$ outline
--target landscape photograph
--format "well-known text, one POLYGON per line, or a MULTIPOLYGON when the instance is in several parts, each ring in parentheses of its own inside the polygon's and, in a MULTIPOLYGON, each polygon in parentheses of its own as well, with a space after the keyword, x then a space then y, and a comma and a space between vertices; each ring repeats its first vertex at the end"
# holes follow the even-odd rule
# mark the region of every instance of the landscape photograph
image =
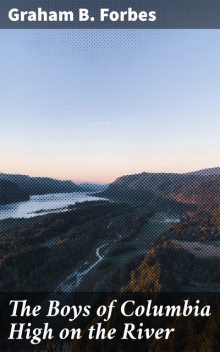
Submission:
POLYGON ((116 292, 123 287, 127 290, 150 292, 173 291, 218 291, 220 283, 219 270, 219 229, 220 168, 212 168, 184 174, 170 173, 143 173, 120 177, 108 186, 100 185, 88 185, 77 185, 70 181, 60 181, 48 178, 37 178, 19 175, 0 174, 1 217, 1 291, 65 292, 80 291, 116 292))
MULTIPOLYGON (((220 103, 219 99, 220 79, 220 31, 196 30, 165 31, 155 30, 147 33, 141 30, 129 31, 104 30, 54 31, 5 31, 0 32, 0 39, 2 48, 0 74, 1 115, 0 120, 0 293, 40 293, 49 294, 98 293, 108 294, 139 293, 147 294, 168 293, 219 293, 220 289, 220 103)), ((189 327, 184 327, 189 336, 163 345, 151 343, 139 351, 156 351, 219 351, 220 343, 215 322, 192 338, 189 327)), ((92 350, 83 345, 68 350, 75 351, 112 351, 101 347, 97 341, 92 350)), ((113 351, 135 351, 130 347, 119 347, 113 351)), ((52 347, 46 351, 61 351, 66 349, 52 347)))

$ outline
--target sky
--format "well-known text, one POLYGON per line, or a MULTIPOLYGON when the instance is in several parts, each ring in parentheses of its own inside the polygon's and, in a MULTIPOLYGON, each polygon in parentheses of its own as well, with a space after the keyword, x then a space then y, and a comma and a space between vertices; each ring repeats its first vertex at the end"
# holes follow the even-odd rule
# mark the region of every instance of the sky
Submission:
POLYGON ((220 166, 220 98, 220 30, 50 30, 0 30, 1 59, 0 75, 0 172, 27 174, 34 176, 47 176, 81 182, 112 182, 119 176, 146 171, 183 172, 210 167, 220 166))

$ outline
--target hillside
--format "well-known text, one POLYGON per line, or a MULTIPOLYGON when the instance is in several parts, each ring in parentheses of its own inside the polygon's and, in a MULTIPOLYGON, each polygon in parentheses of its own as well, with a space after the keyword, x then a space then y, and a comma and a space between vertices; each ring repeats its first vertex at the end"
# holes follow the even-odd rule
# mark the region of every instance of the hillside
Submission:
POLYGON ((16 184, 12 182, 3 180, 0 180, 0 204, 10 203, 11 202, 24 201, 29 199, 29 195, 25 192, 16 184))
POLYGON ((15 183, 25 192, 32 195, 42 194, 55 193, 65 193, 78 192, 82 191, 82 189, 74 183, 71 181, 63 181, 45 177, 32 177, 24 175, 9 174, 5 174, 1 173, 0 176, 0 180, 3 180, 10 181, 15 183))
POLYGON ((216 167, 212 168, 208 168, 192 172, 188 173, 189 174, 196 174, 202 176, 207 176, 214 175, 212 176, 216 175, 214 176, 220 175, 220 167, 216 167))
POLYGON ((220 172, 218 175, 218 168, 213 169, 208 169, 196 172, 183 174, 171 173, 143 173, 125 176, 120 177, 109 186, 106 191, 102 192, 102 195, 106 197, 113 198, 117 197, 134 199, 134 197, 144 200, 150 197, 157 197, 165 199, 174 200, 186 204, 191 204, 200 205, 204 207, 213 207, 218 200, 220 195, 220 172))

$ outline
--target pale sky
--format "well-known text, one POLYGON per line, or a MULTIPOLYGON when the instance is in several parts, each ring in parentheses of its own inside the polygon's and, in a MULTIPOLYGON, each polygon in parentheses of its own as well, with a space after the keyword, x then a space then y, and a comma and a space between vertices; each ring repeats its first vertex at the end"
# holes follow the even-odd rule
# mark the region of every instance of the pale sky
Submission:
POLYGON ((130 31, 126 30, 36 31, 0 30, 1 56, 0 79, 0 172, 18 173, 38 176, 48 176, 76 181, 109 182, 122 175, 146 171, 189 171, 209 167, 220 166, 220 97, 220 30, 189 30, 179 31, 143 30, 130 31))

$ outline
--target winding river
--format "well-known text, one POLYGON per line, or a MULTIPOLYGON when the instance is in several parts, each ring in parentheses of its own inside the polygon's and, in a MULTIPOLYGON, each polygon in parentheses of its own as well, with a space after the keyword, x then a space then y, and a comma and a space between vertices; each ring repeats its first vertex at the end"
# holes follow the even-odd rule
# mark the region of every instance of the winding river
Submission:
MULTIPOLYGON (((134 238, 128 242, 136 248, 133 252, 131 251, 128 255, 128 252, 124 252, 114 255, 114 262, 126 263, 128 256, 135 258, 135 257, 146 254, 146 252, 152 245, 161 232, 169 228, 172 223, 179 223, 179 218, 177 214, 158 213, 148 222, 134 238)), ((57 292, 73 292, 79 288, 83 281, 94 269, 98 270, 98 266, 102 261, 108 257, 108 252, 110 252, 114 245, 122 240, 121 234, 119 234, 117 238, 105 241, 104 243, 102 242, 96 249, 93 257, 86 261, 82 264, 70 274, 61 282, 57 285, 54 291, 57 292)), ((108 226, 109 230, 112 224, 112 223, 110 222, 108 226)))

